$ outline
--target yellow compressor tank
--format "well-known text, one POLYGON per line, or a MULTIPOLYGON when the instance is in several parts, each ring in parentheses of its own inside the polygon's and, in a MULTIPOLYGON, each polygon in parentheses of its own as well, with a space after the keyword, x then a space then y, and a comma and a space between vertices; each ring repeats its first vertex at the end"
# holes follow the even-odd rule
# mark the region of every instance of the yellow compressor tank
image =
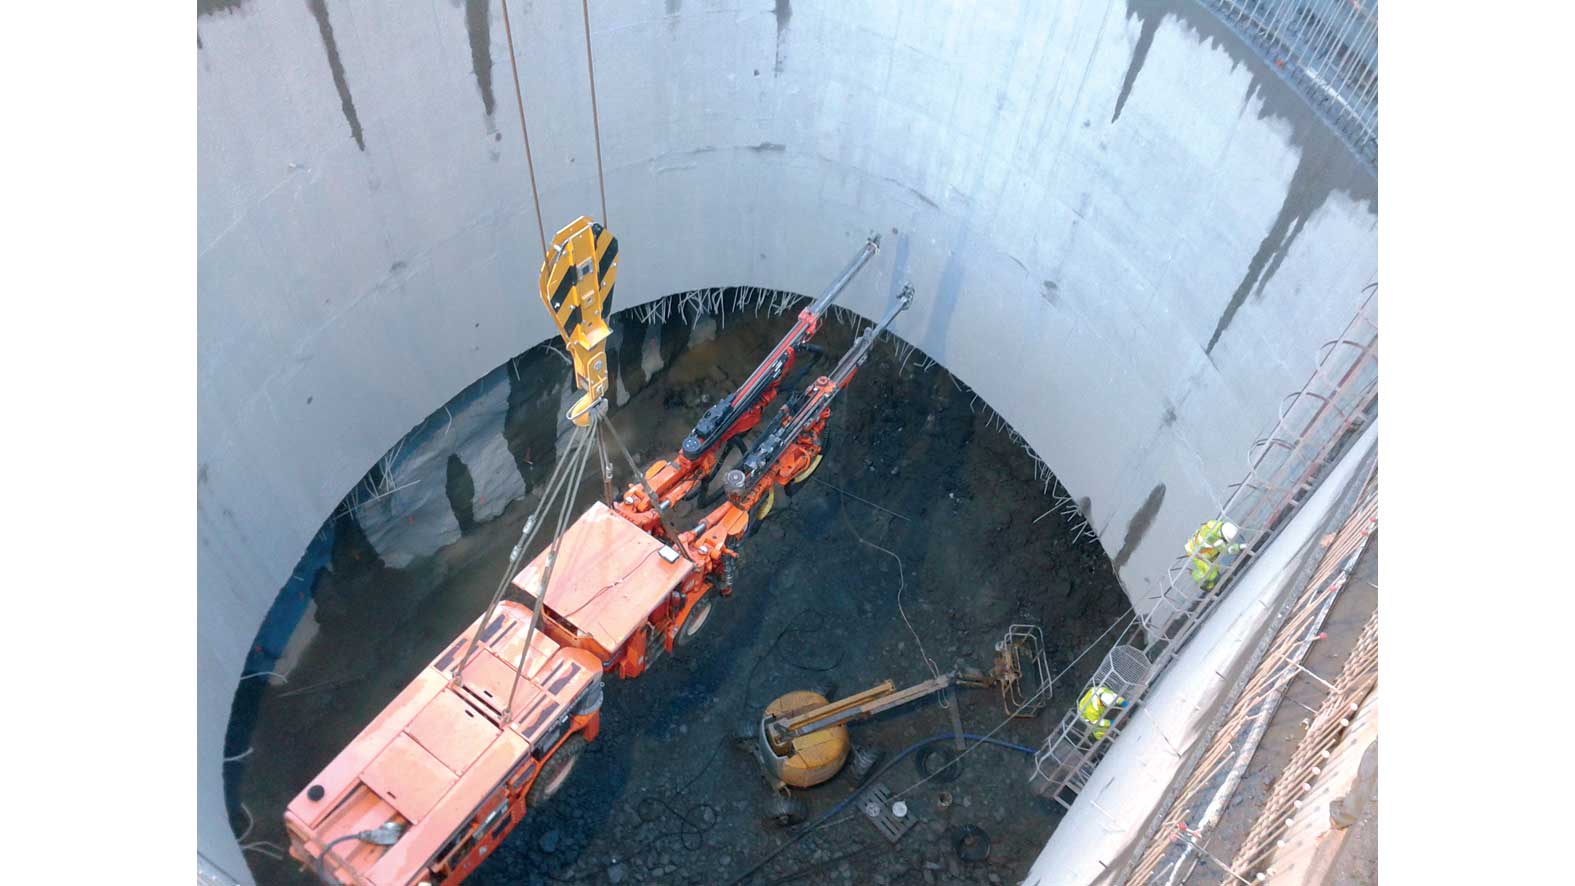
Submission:
MULTIPOLYGON (((789 739, 783 744, 774 746, 763 727, 758 731, 762 761, 776 779, 789 787, 803 789, 823 783, 836 775, 847 759, 851 747, 847 726, 836 725, 789 739)), ((762 724, 773 719, 785 720, 830 704, 824 695, 808 690, 791 691, 776 699, 765 709, 762 724)))

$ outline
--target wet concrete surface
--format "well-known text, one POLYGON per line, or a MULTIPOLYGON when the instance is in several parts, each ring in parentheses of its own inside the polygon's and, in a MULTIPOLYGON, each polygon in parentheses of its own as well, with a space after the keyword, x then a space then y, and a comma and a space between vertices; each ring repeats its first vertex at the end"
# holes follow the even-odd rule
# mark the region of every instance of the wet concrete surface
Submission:
MULTIPOLYGON (((601 732, 560 795, 532 812, 467 883, 724 883, 734 881, 790 835, 763 821, 770 794, 754 760, 731 746, 733 730, 782 692, 831 683, 844 695, 890 678, 902 687, 930 677, 925 655, 943 672, 962 660, 988 669, 995 642, 1013 622, 1042 626, 1052 672, 1059 672, 1129 608, 1098 543, 1074 540, 1074 532, 1050 507, 1029 455, 987 419, 968 390, 916 352, 905 359, 883 343, 834 407, 826 462, 743 546, 734 596, 718 606, 693 652, 662 659, 635 682, 609 677, 601 732)), ((243 842, 285 843, 281 820, 284 805, 486 604, 552 458, 538 456, 521 462, 530 492, 495 519, 469 526, 459 541, 402 569, 387 569, 349 525, 316 589, 316 632, 285 683, 258 687, 246 758, 228 766, 232 818, 243 842)), ((853 809, 756 870, 749 883, 1013 883, 1023 876, 1059 819, 1059 807, 1027 791, 1028 756, 988 745, 967 755, 954 782, 931 780, 903 796, 918 824, 893 846, 853 809), (980 826, 992 840, 985 862, 961 862, 950 838, 963 825, 980 826)), ((704 409, 741 380, 791 322, 792 310, 776 316, 729 315, 713 340, 694 333, 677 311, 664 325, 633 331, 633 318, 619 317, 623 346, 659 335, 668 358, 660 371, 627 373, 619 380, 630 395, 611 417, 641 463, 673 449, 704 409)), ((879 748, 891 759, 915 741, 951 731, 951 715, 931 698, 851 726, 854 743, 879 748)), ((1104 652, 1099 646, 1063 674, 1044 713, 1004 724, 995 738, 1035 748, 1104 652)), ((1003 701, 994 689, 969 689, 956 697, 965 731, 984 734, 1004 721, 1003 701)), ((260 884, 310 883, 294 862, 247 852, 260 884)), ((803 794, 812 818, 848 797, 854 784, 847 772, 803 794)), ((828 352, 815 369, 826 372, 851 341, 851 329, 829 321, 815 341, 828 352)), ((921 781, 912 755, 878 778, 898 793, 921 781)), ((579 492, 580 509, 600 494, 600 480, 590 476, 579 492)), ((551 357, 528 362, 538 371, 568 371, 551 357)))

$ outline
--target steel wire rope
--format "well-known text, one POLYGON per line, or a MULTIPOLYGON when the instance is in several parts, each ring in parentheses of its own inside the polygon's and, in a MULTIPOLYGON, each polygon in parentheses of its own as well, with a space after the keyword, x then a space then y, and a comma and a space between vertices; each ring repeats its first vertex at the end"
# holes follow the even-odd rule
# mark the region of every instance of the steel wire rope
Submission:
POLYGON ((504 720, 512 718, 512 705, 524 667, 529 655, 534 634, 538 629, 544 604, 573 508, 575 496, 581 485, 592 448, 589 442, 596 432, 597 415, 593 414, 584 434, 586 442, 582 446, 573 469, 573 477, 563 491, 563 500, 559 507, 558 521, 545 566, 541 584, 537 591, 531 620, 526 631, 509 697, 504 709, 504 720))
POLYGON ((537 220, 542 253, 546 254, 546 243, 531 149, 528 134, 522 96, 507 0, 502 0, 502 7, 518 109, 533 201, 537 220))
MULTIPOLYGON (((935 661, 928 655, 918 634, 908 617, 902 603, 902 599, 905 588, 905 571, 901 558, 894 552, 864 538, 858 531, 847 514, 845 506, 845 498, 839 497, 839 512, 845 523, 858 541, 867 546, 888 554, 896 560, 899 570, 899 587, 896 597, 896 605, 900 615, 910 634, 914 639, 920 655, 930 671, 933 678, 938 680, 942 676, 935 661)), ((943 692, 937 701, 941 708, 949 707, 948 693, 943 692)))
MULTIPOLYGON (((542 497, 522 528, 520 538, 511 551, 509 562, 491 598, 481 620, 482 629, 490 621, 503 597, 510 582, 517 573, 520 561, 541 526, 541 516, 556 497, 569 467, 589 438, 577 429, 563 458, 557 461, 545 487, 542 497)), ((463 672, 478 644, 481 628, 477 629, 455 667, 455 680, 463 672)))
POLYGON ((636 477, 651 504, 664 531, 671 543, 677 540, 677 535, 668 521, 664 507, 650 485, 646 476, 638 467, 610 419, 606 419, 600 424, 612 437, 619 451, 624 457, 629 467, 636 477))
POLYGON ((589 85, 593 120, 593 127, 602 213, 601 221, 604 227, 608 225, 605 185, 599 131, 599 115, 596 92, 595 79, 588 14, 588 0, 582 0, 582 18, 584 26, 589 85))

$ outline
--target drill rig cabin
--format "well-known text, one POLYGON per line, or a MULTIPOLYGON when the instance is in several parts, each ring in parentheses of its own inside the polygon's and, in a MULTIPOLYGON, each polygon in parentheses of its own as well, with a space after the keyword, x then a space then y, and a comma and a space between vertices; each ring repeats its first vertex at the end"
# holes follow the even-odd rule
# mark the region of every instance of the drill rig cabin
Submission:
POLYGON ((832 402, 851 381, 877 338, 912 301, 912 288, 905 288, 877 323, 861 334, 836 366, 768 414, 782 383, 820 325, 825 311, 878 250, 878 237, 870 239, 735 392, 706 411, 675 455, 639 471, 606 415, 608 317, 617 270, 617 239, 584 216, 557 233, 542 264, 539 292, 572 357, 580 398, 567 413, 575 428, 511 554, 509 565, 486 611, 453 641, 290 803, 284 816, 292 855, 323 882, 405 886, 459 883, 484 861, 531 809, 551 798, 567 780, 586 744, 598 737, 604 674, 634 679, 662 655, 697 638, 717 598, 730 596, 741 542, 771 507, 777 489, 802 482, 819 466, 832 402), (669 510, 680 500, 698 498, 703 504, 721 472, 720 502, 689 528, 674 526, 669 510), (594 452, 600 461, 605 499, 572 516, 573 499, 594 452), (612 486, 612 458, 617 456, 637 478, 620 496, 612 486), (550 520, 550 544, 522 567, 525 552, 550 520), (720 472, 726 450, 743 452, 735 468, 720 472), (743 434, 758 429, 753 445, 745 445, 743 434))

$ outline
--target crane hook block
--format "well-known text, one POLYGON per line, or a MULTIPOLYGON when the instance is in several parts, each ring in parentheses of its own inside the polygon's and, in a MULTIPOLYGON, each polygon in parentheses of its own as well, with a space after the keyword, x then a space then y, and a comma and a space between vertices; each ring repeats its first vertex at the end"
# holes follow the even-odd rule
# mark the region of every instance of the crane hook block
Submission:
POLYGON ((578 426, 589 424, 591 408, 606 395, 608 381, 608 370, 605 350, 610 331, 606 319, 611 312, 613 288, 616 281, 618 242, 611 233, 588 217, 582 216, 560 230, 553 239, 543 262, 539 282, 540 295, 560 334, 572 359, 577 387, 584 393, 570 409, 567 417, 578 426))

